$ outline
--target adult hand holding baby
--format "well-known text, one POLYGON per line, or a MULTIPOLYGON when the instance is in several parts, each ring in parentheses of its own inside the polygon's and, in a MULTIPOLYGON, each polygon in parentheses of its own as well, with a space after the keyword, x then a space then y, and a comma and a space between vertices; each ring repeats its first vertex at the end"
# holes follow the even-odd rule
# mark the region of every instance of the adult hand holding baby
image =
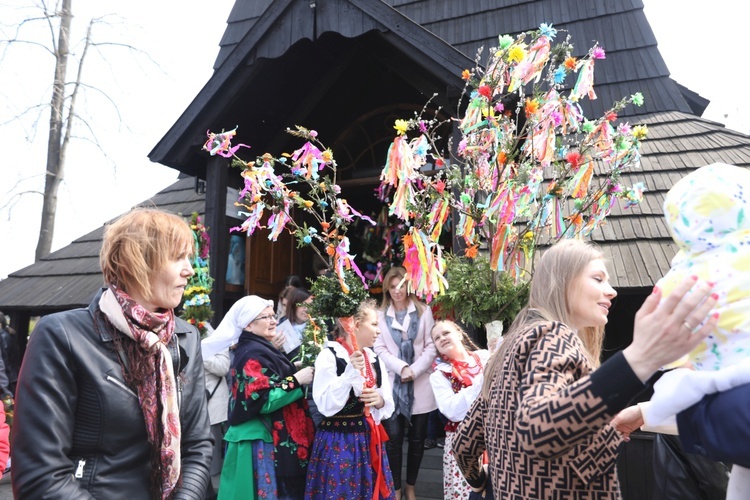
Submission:
POLYGON ((660 305, 662 292, 657 286, 636 314, 633 337, 633 342, 623 352, 631 367, 640 380, 644 382, 660 368, 676 360, 693 350, 708 335, 718 322, 719 314, 712 311, 716 304, 718 297, 712 293, 713 284, 705 281, 699 281, 695 275, 684 279, 660 305), (690 329, 685 325, 700 325, 690 329))

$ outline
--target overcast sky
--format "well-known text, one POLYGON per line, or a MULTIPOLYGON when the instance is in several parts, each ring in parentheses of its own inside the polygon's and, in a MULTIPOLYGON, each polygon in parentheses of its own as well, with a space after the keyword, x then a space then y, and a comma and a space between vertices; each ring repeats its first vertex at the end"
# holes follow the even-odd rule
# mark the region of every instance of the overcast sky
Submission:
MULTIPOLYGON (((96 112, 90 124, 107 157, 90 142, 78 141, 69 148, 64 184, 60 188, 58 214, 53 250, 61 248, 176 181, 177 171, 149 162, 146 155, 179 117, 210 76, 233 0, 162 0, 115 2, 103 0, 73 0, 74 20, 72 39, 82 39, 88 18, 117 12, 122 19, 111 18, 109 26, 100 26, 95 33, 96 40, 132 43, 148 57, 112 47, 89 55, 83 79, 105 90, 118 105, 118 109, 92 91, 78 104, 96 112)), ((708 10, 706 3, 692 0, 645 0, 646 13, 673 78, 712 102, 703 117, 727 124, 729 128, 750 133, 750 106, 744 90, 749 76, 744 50, 747 44, 744 32, 728 21, 748 19, 750 8, 744 0, 713 0, 708 10)), ((6 123, 22 111, 48 102, 53 65, 52 57, 40 49, 30 46, 6 51, 0 65, 0 139, 1 143, 0 190, 3 206, 12 192, 42 190, 46 148, 47 111, 27 114, 21 122, 6 123), (33 117, 38 116, 39 127, 35 130, 33 117)), ((33 263, 41 212, 41 195, 31 193, 0 213, 0 278, 33 263)), ((0 0, 1 38, 10 38, 9 27, 40 12, 32 8, 34 0, 0 0)), ((78 126, 78 134, 90 138, 92 134, 78 126)))

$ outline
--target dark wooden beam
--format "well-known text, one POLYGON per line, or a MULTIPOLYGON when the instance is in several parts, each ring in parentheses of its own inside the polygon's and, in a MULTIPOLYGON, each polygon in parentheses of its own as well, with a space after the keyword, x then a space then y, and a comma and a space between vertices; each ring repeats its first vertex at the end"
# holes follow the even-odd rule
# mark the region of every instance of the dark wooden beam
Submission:
POLYGON ((214 281, 210 297, 214 313, 212 325, 217 326, 224 315, 223 305, 225 292, 228 250, 228 232, 226 210, 228 169, 229 160, 219 156, 214 156, 207 161, 206 180, 206 204, 204 224, 207 228, 211 238, 209 248, 210 255, 209 272, 214 281))

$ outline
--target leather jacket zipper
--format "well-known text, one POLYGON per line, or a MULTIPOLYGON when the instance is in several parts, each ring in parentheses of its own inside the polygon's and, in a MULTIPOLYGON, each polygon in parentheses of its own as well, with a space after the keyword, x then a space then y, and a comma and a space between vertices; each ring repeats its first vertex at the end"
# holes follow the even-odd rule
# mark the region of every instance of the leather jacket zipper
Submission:
POLYGON ((78 462, 77 468, 74 477, 78 479, 83 478, 84 467, 86 463, 86 459, 80 459, 78 462))
POLYGON ((181 356, 179 346, 179 340, 176 334, 173 337, 173 343, 170 343, 170 353, 175 361, 176 358, 176 367, 174 371, 174 375, 177 392, 177 399, 178 411, 181 411, 182 403, 182 385, 180 381, 181 374, 179 368, 181 365, 181 356))
POLYGON ((116 378, 111 376, 112 375, 106 375, 105 378, 108 381, 119 387, 120 389, 124 390, 136 398, 138 398, 138 395, 134 392, 126 385, 122 382, 116 378))

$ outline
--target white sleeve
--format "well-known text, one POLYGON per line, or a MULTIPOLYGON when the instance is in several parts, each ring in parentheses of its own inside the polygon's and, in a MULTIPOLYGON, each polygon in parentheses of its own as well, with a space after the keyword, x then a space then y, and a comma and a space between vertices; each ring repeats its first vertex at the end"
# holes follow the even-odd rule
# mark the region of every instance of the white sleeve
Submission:
POLYGON ((648 419, 649 408, 651 403, 649 401, 637 403, 637 405, 641 410, 641 414, 643 418, 644 422, 640 429, 643 431, 665 434, 678 435, 677 423, 674 415, 660 422, 659 425, 652 425, 648 419))
POLYGON ((333 416, 344 407, 349 397, 350 392, 353 388, 356 396, 360 394, 364 385, 364 378, 351 364, 347 364, 345 371, 341 376, 337 376, 336 358, 330 349, 324 349, 318 354, 315 364, 315 374, 313 380, 313 398, 320 413, 327 417, 333 416))
POLYGON ((226 349, 214 355, 203 361, 204 371, 222 377, 226 376, 230 368, 230 364, 229 350, 226 349))
POLYGON ((430 382, 439 410, 445 417, 454 422, 459 422, 463 420, 472 404, 477 398, 481 390, 483 383, 483 373, 478 374, 473 380, 471 386, 463 388, 457 393, 453 391, 450 381, 441 370, 435 370, 430 376, 430 382))
POLYGON ((644 418, 651 425, 659 425, 668 418, 699 402, 704 396, 718 392, 722 392, 743 384, 750 383, 750 358, 747 358, 744 362, 719 370, 713 371, 695 371, 685 368, 674 369, 662 375, 654 385, 654 393, 651 398, 651 403, 644 413, 644 418))
POLYGON ((378 389, 378 392, 384 400, 384 406, 380 409, 373 407, 371 415, 377 424, 391 416, 395 408, 393 397, 393 391, 384 361, 379 356, 377 359, 380 367, 381 375, 381 385, 378 389))

